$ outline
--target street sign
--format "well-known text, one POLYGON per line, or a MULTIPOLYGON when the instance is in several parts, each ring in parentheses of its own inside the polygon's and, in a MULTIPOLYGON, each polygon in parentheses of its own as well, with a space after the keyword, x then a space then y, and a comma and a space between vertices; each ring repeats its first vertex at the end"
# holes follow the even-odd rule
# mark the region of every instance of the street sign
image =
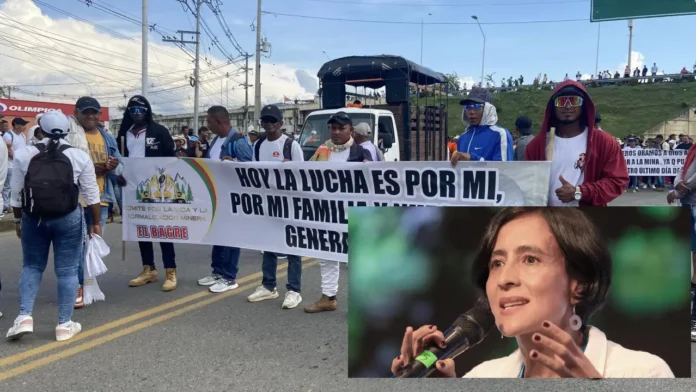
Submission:
POLYGON ((684 15, 696 14, 696 0, 663 0, 659 1, 653 0, 592 0, 591 11, 591 21, 596 22, 616 20, 647 18, 684 15))

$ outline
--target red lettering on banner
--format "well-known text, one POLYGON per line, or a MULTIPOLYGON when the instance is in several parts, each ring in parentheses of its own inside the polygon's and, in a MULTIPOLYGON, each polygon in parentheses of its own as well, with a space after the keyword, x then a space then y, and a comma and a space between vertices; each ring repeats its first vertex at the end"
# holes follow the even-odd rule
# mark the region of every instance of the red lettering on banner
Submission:
POLYGON ((137 225, 137 237, 140 238, 166 239, 183 240, 188 240, 188 227, 170 226, 153 226, 148 227, 144 225, 137 225))

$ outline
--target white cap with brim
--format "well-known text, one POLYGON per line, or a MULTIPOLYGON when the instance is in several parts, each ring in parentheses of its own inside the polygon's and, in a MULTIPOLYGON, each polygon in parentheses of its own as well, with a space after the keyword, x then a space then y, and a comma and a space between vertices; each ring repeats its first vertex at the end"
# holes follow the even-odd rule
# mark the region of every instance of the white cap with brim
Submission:
POLYGON ((63 113, 56 111, 51 111, 43 114, 41 118, 41 127, 43 132, 50 136, 59 137, 66 136, 69 131, 70 123, 67 117, 63 113))
POLYGON ((361 122, 354 127, 355 132, 360 135, 365 136, 371 136, 372 132, 370 128, 369 124, 365 123, 366 122, 361 122))

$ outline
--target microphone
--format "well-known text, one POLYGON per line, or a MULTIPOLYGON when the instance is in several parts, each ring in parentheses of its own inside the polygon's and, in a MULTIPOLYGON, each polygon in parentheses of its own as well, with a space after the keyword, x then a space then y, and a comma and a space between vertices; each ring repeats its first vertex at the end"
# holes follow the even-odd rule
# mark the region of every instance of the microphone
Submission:
POLYGON ((479 298, 471 309, 459 316, 444 334, 446 347, 443 349, 433 345, 426 346, 423 352, 411 361, 395 378, 426 378, 436 370, 435 363, 439 360, 449 358, 454 359, 465 351, 481 342, 494 325, 495 321, 488 302, 487 298, 479 298))

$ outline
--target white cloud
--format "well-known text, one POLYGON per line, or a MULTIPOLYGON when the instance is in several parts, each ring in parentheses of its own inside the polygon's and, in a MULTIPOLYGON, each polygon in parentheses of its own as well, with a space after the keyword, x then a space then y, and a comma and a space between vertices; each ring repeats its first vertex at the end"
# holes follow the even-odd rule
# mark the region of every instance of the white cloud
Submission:
POLYGON ((460 85, 467 90, 470 90, 477 82, 473 77, 467 76, 469 77, 460 77, 460 85))
MULTIPOLYGON (((30 0, 6 0, 0 7, 0 49, 3 53, 3 71, 0 75, 0 85, 18 85, 19 90, 13 93, 13 98, 50 101, 73 102, 81 95, 93 95, 105 106, 116 107, 132 95, 140 93, 141 51, 139 43, 109 35, 86 23, 68 18, 52 18, 46 15, 30 0)), ((158 113, 180 113, 193 111, 194 90, 189 83, 193 73, 193 59, 176 46, 161 43, 159 35, 152 33, 150 37, 149 63, 150 101, 158 113)), ((201 62, 200 108, 216 104, 228 104, 226 88, 229 83, 229 107, 238 107, 244 104, 244 75, 235 65, 226 65, 222 59, 209 57, 210 63, 201 62), (226 73, 234 75, 227 82, 226 73)), ((311 99, 317 91, 307 91, 301 87, 294 68, 281 64, 267 64, 263 58, 261 68, 262 102, 282 101, 283 96, 293 99, 311 99)), ((137 26, 125 31, 123 22, 119 25, 101 20, 99 24, 106 26, 138 41, 141 35, 137 26)), ((253 105, 254 87, 249 89, 249 102, 253 105)), ((249 75, 249 84, 255 84, 254 75, 249 75)), ((254 58, 248 64, 254 70, 254 58)), ((243 61, 238 66, 243 69, 243 61)))
POLYGON ((591 79, 591 75, 589 74, 582 74, 581 79, 582 80, 589 80, 591 79))
MULTIPOLYGON (((645 63, 645 57, 641 52, 631 51, 631 74, 637 66, 641 71, 645 63)), ((617 69, 619 73, 623 75, 624 70, 627 65, 627 61, 625 61, 619 65, 617 69)))

